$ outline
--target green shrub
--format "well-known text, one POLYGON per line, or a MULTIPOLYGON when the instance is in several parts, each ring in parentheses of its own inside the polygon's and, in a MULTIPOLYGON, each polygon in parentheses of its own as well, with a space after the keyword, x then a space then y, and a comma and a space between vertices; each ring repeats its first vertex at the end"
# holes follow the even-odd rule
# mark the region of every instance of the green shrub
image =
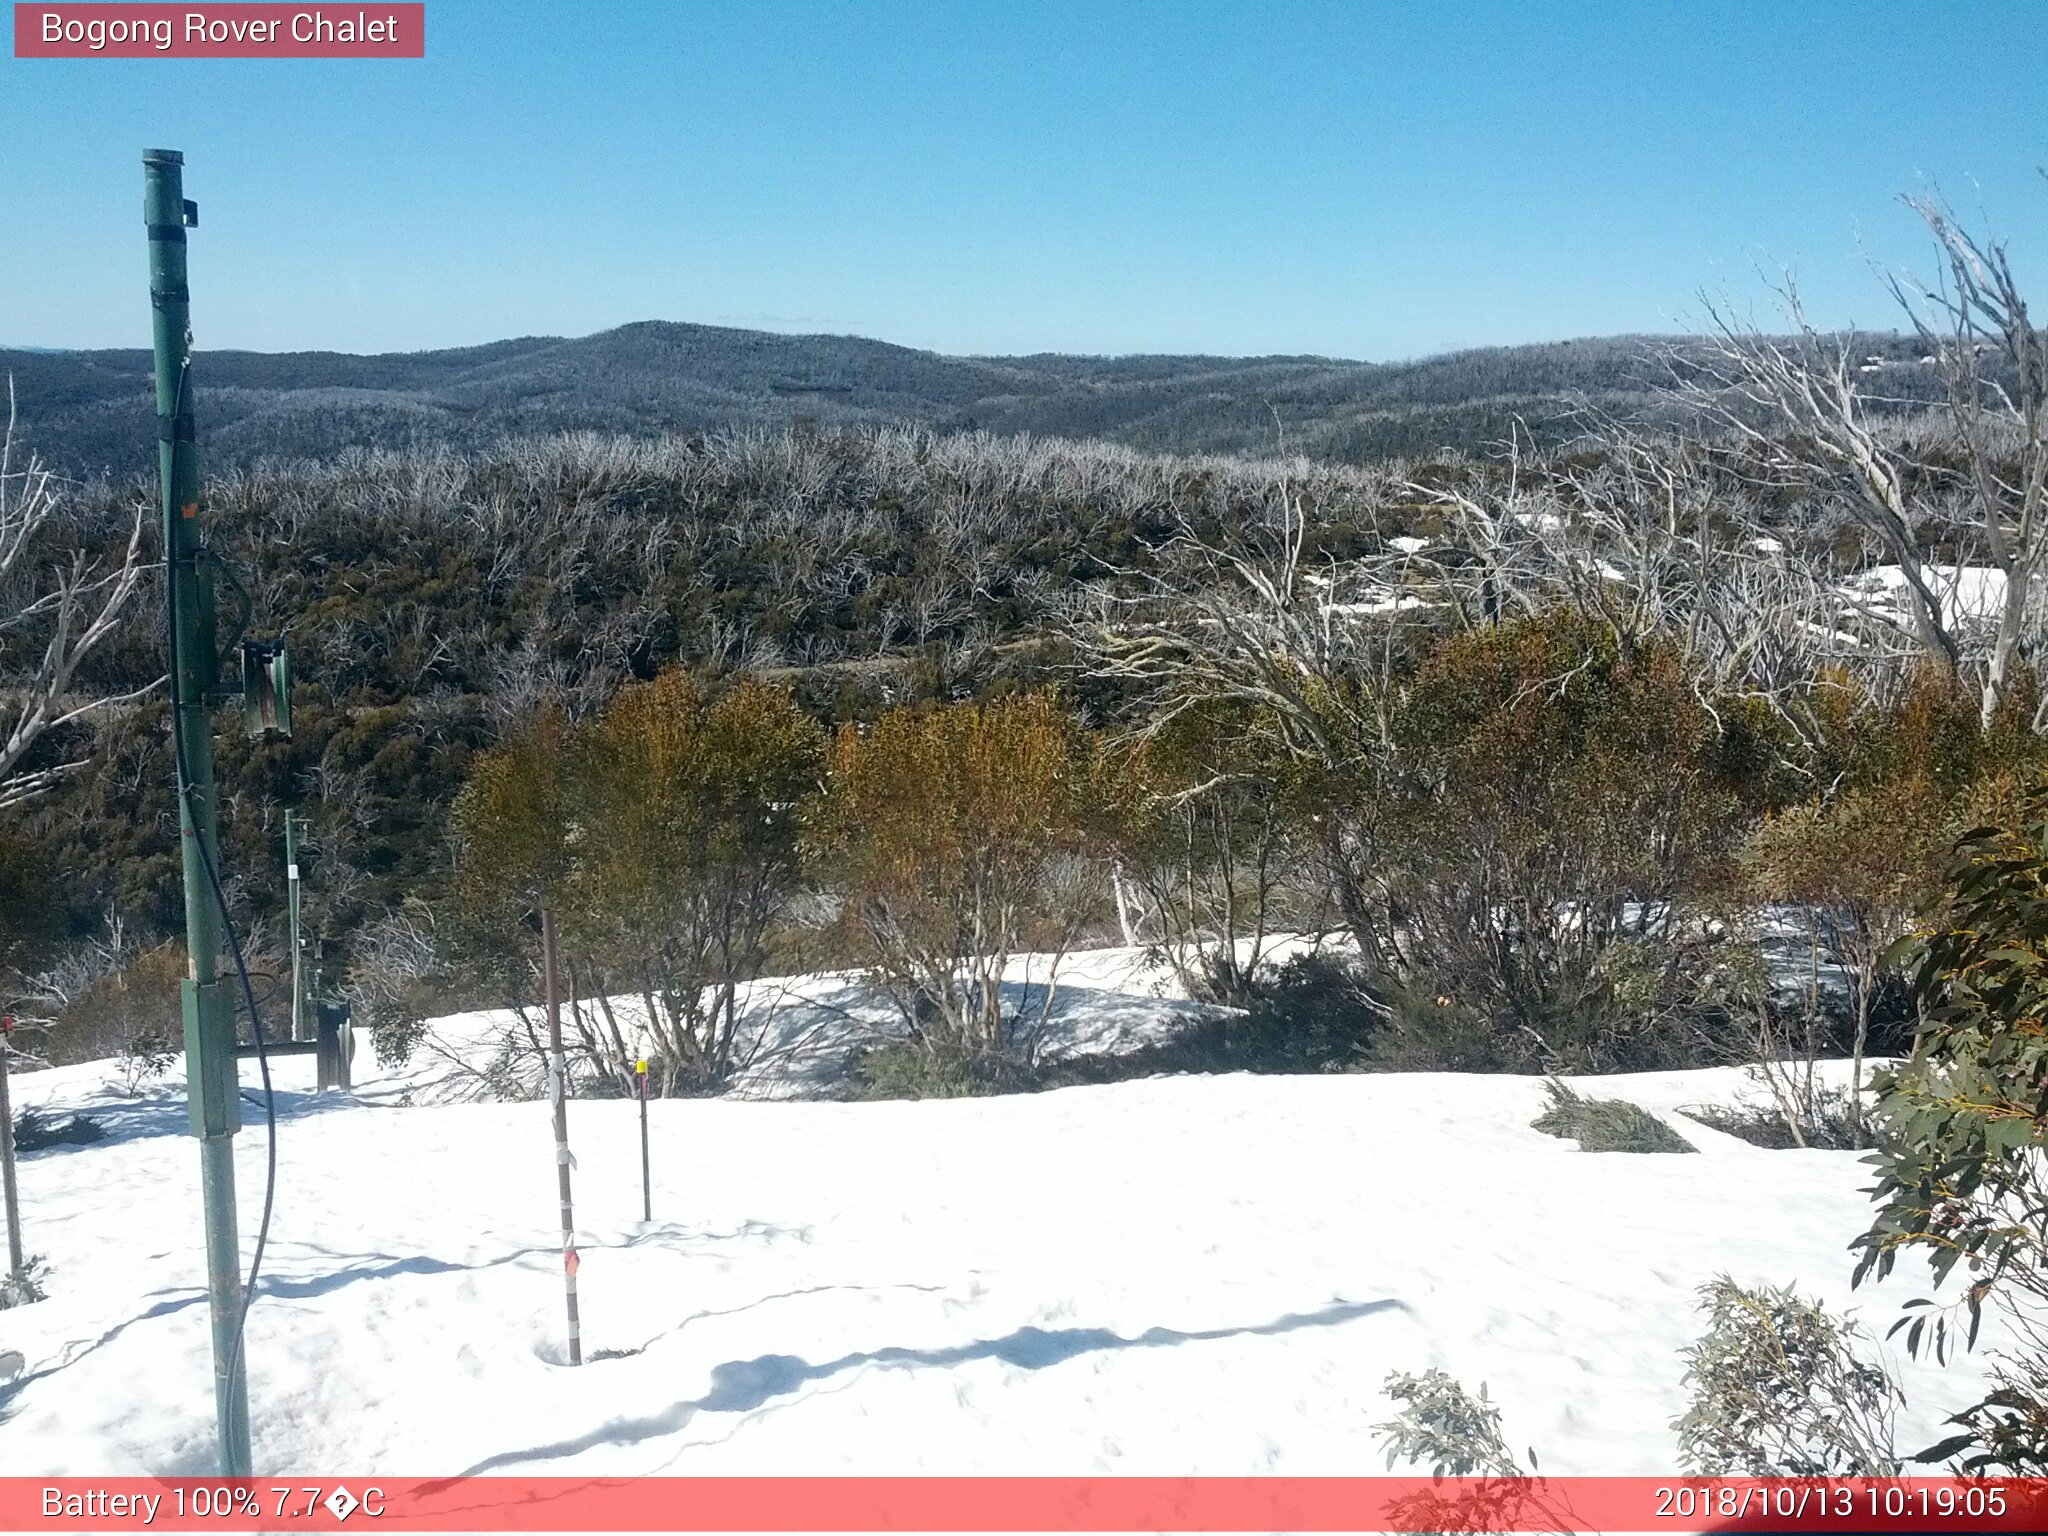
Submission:
POLYGON ((858 1049, 851 1060, 852 1096, 866 1100, 941 1099, 983 1096, 1026 1085, 1001 1069, 995 1058, 959 1050, 929 1049, 914 1043, 890 1043, 858 1049))
MULTIPOLYGON (((1901 1253, 1917 1251, 1927 1261, 1937 1289, 1957 1270, 1969 1280, 1953 1307, 1964 1313, 1963 1343, 1974 1347, 1987 1300, 2004 1307, 2018 1343, 1993 1356, 1990 1394, 1949 1420, 1963 1431, 1915 1458, 1934 1461, 1958 1455, 1964 1472, 2038 1476, 2048 1469, 2048 1112, 2048 909, 2048 800, 2037 790, 2022 814, 1965 838, 1950 880, 1953 905, 1941 928, 1914 946, 1914 984, 1925 1018, 1909 1059, 1872 1077, 1879 1140, 1876 1220, 1854 1244, 1861 1252, 1854 1280, 1886 1276, 1901 1253)), ((1937 1359, 1946 1359, 1953 1314, 1927 1298, 1911 1301, 1892 1332, 1904 1331, 1909 1355, 1930 1343, 1937 1359)))
POLYGON ((1540 1463, 1533 1447, 1528 1450, 1529 1469, 1525 1471, 1502 1437, 1499 1409, 1489 1401, 1483 1382, 1476 1399, 1444 1371, 1431 1369, 1416 1377, 1399 1371, 1388 1376, 1384 1389, 1402 1408, 1395 1419, 1377 1425, 1390 1470, 1399 1462, 1428 1466, 1437 1486, 1393 1500, 1388 1511, 1399 1530, 1444 1532, 1539 1531, 1565 1536, 1578 1528, 1573 1516, 1550 1499, 1546 1480, 1535 1473, 1540 1463))
POLYGON ((1749 1031, 1736 983, 1744 956, 1699 913, 1692 920, 1671 919, 1663 931, 1610 939, 1583 972, 1580 987, 1519 1009, 1502 1003, 1495 988, 1450 951, 1432 952, 1406 982, 1381 982, 1373 990, 1385 999, 1384 1024, 1369 1042, 1370 1065, 1379 1070, 1406 1071, 1600 1074, 1621 1071, 1673 1070, 1723 1064, 1741 1054, 1749 1031))
POLYGON ((1301 765, 1286 751, 1272 711, 1231 700, 1207 700, 1173 710, 1134 736, 1116 740, 1096 758, 1095 775, 1107 814, 1107 836, 1119 870, 1118 894, 1128 932, 1137 931, 1193 998, 1234 1007, 1250 1006, 1258 993, 1264 953, 1285 910, 1286 876, 1305 851, 1301 841, 1314 801, 1301 765))
POLYGON ((1002 984, 1009 957, 1033 950, 1057 960, 1104 905, 1096 853, 1102 819, 1093 767, 1095 747, 1081 720, 1049 690, 983 702, 967 701, 932 710, 893 708, 865 730, 846 723, 832 739, 825 794, 806 811, 820 870, 842 898, 839 926, 872 985, 896 1007, 909 1034, 926 1050, 1029 1060, 1045 1027, 1054 989, 1037 988, 1035 1004, 1002 984))
POLYGON ((1499 1408, 1488 1400, 1483 1382, 1476 1399, 1444 1371, 1432 1368, 1418 1376, 1395 1371, 1386 1379, 1385 1390, 1402 1408, 1396 1418, 1375 1426, 1381 1436, 1389 1471, 1399 1462, 1429 1466, 1432 1478, 1474 1476, 1519 1477, 1525 1474, 1502 1437, 1499 1408))
POLYGON ((1861 1333, 1848 1318, 1837 1318, 1786 1289, 1746 1290, 1724 1276, 1702 1288, 1708 1329, 1684 1354, 1691 1397, 1687 1410, 1675 1423, 1682 1466, 1693 1475, 1770 1477, 1897 1476, 1902 1464, 1893 1447, 1893 1420, 1903 1396, 1880 1366, 1858 1358, 1852 1346, 1861 1333))
POLYGON ((1622 1101, 1584 1098, 1554 1078, 1545 1081, 1551 1104, 1532 1124, 1534 1128, 1561 1138, 1576 1140, 1583 1150, 1591 1152, 1688 1153, 1697 1151, 1660 1119, 1636 1105, 1622 1101))
MULTIPOLYGON (((727 1083, 739 1062, 742 988, 766 969, 791 902, 806 882, 797 838, 801 808, 820 778, 825 737, 782 687, 744 677, 716 695, 683 669, 668 669, 649 682, 629 685, 575 735, 567 784, 571 823, 565 907, 558 914, 563 935, 589 992, 602 998, 608 986, 649 1002, 643 1021, 659 1071, 649 1073, 651 1089, 666 1094, 705 1092, 727 1083)), ((616 1025, 590 1031, 599 1045, 594 1063, 625 1092, 634 1090, 634 1055, 616 1025)))
MULTIPOLYGON (((1688 1106, 1684 1113, 1711 1128, 1765 1149, 1781 1150, 1801 1148, 1802 1142, 1794 1139, 1784 1111, 1772 1105, 1705 1105, 1688 1106)), ((1852 1150, 1864 1143, 1852 1113, 1848 1094, 1844 1090, 1824 1088, 1818 1091, 1799 1122, 1805 1149, 1852 1150)))
POLYGON ((146 1082, 162 1075, 183 1046, 177 1030, 181 1011, 181 987, 187 964, 184 943, 165 943, 138 950, 117 939, 90 952, 89 964, 98 972, 87 984, 73 988, 49 1035, 49 1059, 54 1066, 115 1058, 124 1089, 134 1096, 146 1082))
POLYGON ((1384 1024, 1375 1034, 1367 1050, 1368 1065, 1377 1070, 1399 1072, 1535 1072, 1542 1069, 1542 1043, 1532 1032, 1498 1023, 1490 1014, 1428 984, 1387 987, 1388 1004, 1384 1024))
POLYGON ((1756 790, 1729 723, 1705 706, 1678 646, 1664 639, 1623 646, 1606 626, 1561 609, 1448 636, 1425 655, 1392 715, 1386 791, 1374 801, 1377 867, 1354 875, 1355 906, 1381 908, 1360 948, 1416 998, 1394 1038, 1448 1057, 1443 1066, 1525 1071, 1533 1061, 1577 1071, 1648 1070, 1701 1063, 1683 1060, 1714 950, 1701 908, 1717 891, 1756 790), (1474 1060, 1491 1036, 1496 1060, 1474 1060), (1548 1045, 1534 1056, 1529 1031, 1548 1045))
POLYGON ((29 1255, 20 1270, 9 1274, 0 1269, 0 1310, 29 1305, 46 1299, 47 1292, 42 1283, 47 1274, 47 1266, 39 1256, 29 1255))

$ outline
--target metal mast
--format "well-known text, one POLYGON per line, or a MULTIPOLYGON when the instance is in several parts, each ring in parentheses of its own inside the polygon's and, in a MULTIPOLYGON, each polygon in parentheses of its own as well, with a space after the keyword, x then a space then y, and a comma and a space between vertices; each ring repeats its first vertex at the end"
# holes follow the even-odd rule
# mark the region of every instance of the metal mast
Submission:
POLYGON ((183 985, 183 1019, 192 1133, 199 1139, 221 1473, 240 1478, 251 1473, 246 1379, 237 1344, 243 1304, 232 1148, 240 1120, 232 1002, 217 978, 221 941, 211 707, 219 681, 212 571, 199 528, 200 481, 191 385, 186 230, 197 223, 197 206, 182 196, 182 154, 165 149, 144 152, 145 206, 153 319, 160 471, 170 637, 169 669, 190 967, 183 985))

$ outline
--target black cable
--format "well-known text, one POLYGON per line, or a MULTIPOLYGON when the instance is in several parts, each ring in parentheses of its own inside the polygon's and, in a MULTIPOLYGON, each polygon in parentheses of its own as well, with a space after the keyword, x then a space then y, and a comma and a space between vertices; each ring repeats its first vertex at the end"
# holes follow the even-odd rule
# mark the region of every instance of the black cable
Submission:
MULTIPOLYGON (((262 1029, 262 1022, 237 933, 228 906, 228 902, 204 838, 194 834, 222 919, 223 927, 238 974, 256 1048, 265 1098, 267 1146, 264 1201, 249 1274, 241 1300, 229 1370, 231 1381, 240 1365, 247 1317, 254 1298, 272 1218, 277 1170, 276 1117, 274 1089, 262 1029)), ((189 780, 185 800, 190 807, 189 780)))
MULTIPOLYGON (((254 1297, 273 1214, 277 1169, 275 1097, 260 1014, 228 901, 201 825, 176 712, 183 703, 176 648, 177 624, 177 582, 170 549, 166 548, 167 616, 170 629, 172 662, 170 694, 174 710, 173 741, 181 800, 219 912, 241 986, 258 1058, 265 1099, 267 1148, 264 1202, 249 1273, 240 1304, 228 1374, 231 1382, 239 1371, 248 1314, 254 1297)), ((173 406, 173 421, 183 412, 189 376, 189 357, 181 361, 178 385, 173 406)), ((243 1411, 247 1423, 246 1391, 243 1411)))

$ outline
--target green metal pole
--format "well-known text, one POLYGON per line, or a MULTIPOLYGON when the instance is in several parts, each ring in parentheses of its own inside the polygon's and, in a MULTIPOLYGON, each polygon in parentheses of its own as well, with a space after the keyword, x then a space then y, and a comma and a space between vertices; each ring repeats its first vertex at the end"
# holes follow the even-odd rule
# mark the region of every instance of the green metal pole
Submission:
POLYGON ((246 1382, 237 1347, 242 1301, 232 1142, 240 1121, 232 1003, 217 979, 221 932, 216 886, 219 867, 210 708, 218 671, 212 583, 203 562, 199 520, 200 480, 189 373, 190 342, 185 233, 198 212, 182 193, 182 154, 152 149, 143 153, 170 643, 170 678, 190 969, 182 989, 190 1123, 200 1146, 220 1463, 224 1475, 243 1478, 251 1472, 246 1382))
POLYGON ((301 903, 302 891, 299 855, 299 813, 287 810, 284 816, 289 900, 289 933, 291 953, 292 990, 291 1037, 296 1043, 312 1037, 305 1018, 301 928, 301 903))

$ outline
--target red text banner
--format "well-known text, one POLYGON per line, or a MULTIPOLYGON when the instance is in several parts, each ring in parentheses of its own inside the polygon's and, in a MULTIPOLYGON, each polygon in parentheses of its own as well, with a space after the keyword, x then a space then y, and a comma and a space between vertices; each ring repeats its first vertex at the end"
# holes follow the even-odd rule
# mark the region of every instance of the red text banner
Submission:
POLYGON ((0 1477, 0 1530, 270 1531, 919 1532, 1396 1532, 1446 1530, 1516 1532, 2014 1532, 2048 1530, 2048 1480, 1645 1478, 1583 1477, 1488 1479, 1237 1477, 403 1478, 354 1476, 203 1479, 0 1477))
POLYGON ((14 6, 14 50, 16 58, 395 58, 425 57, 425 4, 312 4, 233 3, 205 5, 84 3, 18 4, 14 6))

